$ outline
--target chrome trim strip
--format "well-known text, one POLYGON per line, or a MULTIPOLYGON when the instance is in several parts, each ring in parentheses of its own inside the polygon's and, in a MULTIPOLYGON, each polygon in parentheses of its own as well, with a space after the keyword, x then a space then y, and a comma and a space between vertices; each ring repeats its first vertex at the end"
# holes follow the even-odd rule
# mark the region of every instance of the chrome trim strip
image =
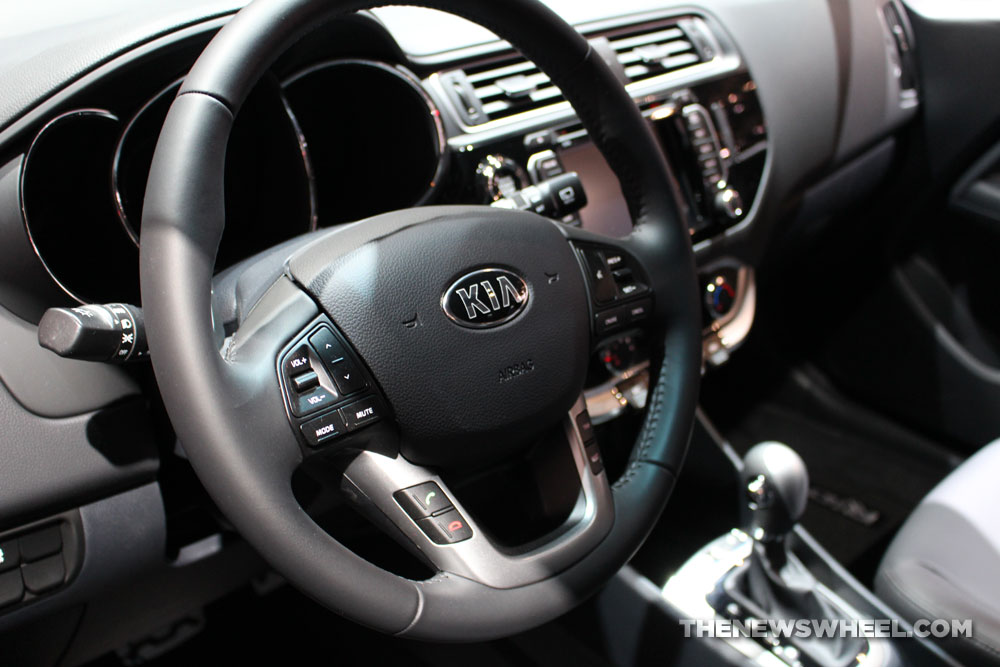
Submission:
POLYGON ((51 127, 71 117, 93 116, 121 123, 120 118, 108 110, 96 108, 81 108, 62 113, 49 121, 40 129, 33 139, 22 163, 18 177, 18 194, 20 211, 28 240, 37 258, 54 282, 67 296, 81 304, 89 303, 69 288, 55 275, 38 248, 32 234, 29 216, 25 205, 24 180, 27 173, 36 144, 51 127))
POLYGON ((301 127, 282 88, 279 94, 281 102, 294 131, 301 155, 308 182, 310 206, 310 220, 309 231, 315 231, 318 227, 318 199, 315 178, 315 173, 308 147, 308 142, 302 131, 301 127))
POLYGON ((119 185, 119 168, 124 144, 135 124, 150 107, 166 95, 173 89, 178 89, 183 82, 184 77, 175 80, 148 99, 130 119, 118 139, 114 152, 111 175, 112 192, 117 215, 120 223, 134 245, 139 248, 139 234, 136 228, 131 224, 125 211, 119 185))
MULTIPOLYGON (((468 126, 463 123, 441 84, 439 75, 435 73, 426 78, 425 83, 436 90, 448 108, 452 118, 461 129, 461 133, 448 138, 448 145, 458 151, 469 150, 498 141, 509 136, 522 134, 556 125, 580 121, 569 103, 565 101, 474 126, 468 126)), ((739 71, 743 62, 734 54, 722 54, 710 61, 627 85, 626 89, 637 103, 645 103, 658 100, 665 93, 739 71)))
POLYGON ((425 468, 409 463, 400 454, 394 458, 363 450, 348 466, 343 475, 371 501, 375 520, 388 519, 401 533, 405 545, 416 550, 435 567, 495 588, 513 588, 549 579, 577 562, 591 551, 606 537, 614 521, 614 500, 606 473, 592 474, 583 441, 576 424, 576 417, 587 408, 581 395, 563 422, 580 485, 580 491, 576 505, 565 523, 548 536, 533 543, 525 550, 507 550, 495 545, 439 477, 425 468), (474 535, 465 541, 444 545, 434 544, 392 496, 396 491, 428 481, 436 482, 448 495, 454 507, 463 515, 474 535))
MULTIPOLYGON (((405 67, 375 60, 359 58, 347 58, 327 60, 297 71, 284 79, 280 84, 283 90, 292 84, 318 71, 329 68, 348 65, 372 67, 396 76, 410 87, 419 97, 427 107, 431 130, 435 136, 435 169, 428 186, 423 193, 411 206, 419 206, 428 203, 436 193, 445 173, 446 163, 445 157, 448 145, 441 112, 416 75, 405 67)), ((286 102, 290 116, 295 117, 291 105, 286 102)), ((294 122, 297 130, 301 132, 296 118, 294 122)))

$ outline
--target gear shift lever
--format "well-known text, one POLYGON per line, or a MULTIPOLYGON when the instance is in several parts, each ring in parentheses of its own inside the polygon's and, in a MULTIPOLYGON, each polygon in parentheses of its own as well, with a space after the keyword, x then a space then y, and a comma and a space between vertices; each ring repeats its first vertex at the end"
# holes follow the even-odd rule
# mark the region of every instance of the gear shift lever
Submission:
POLYGON ((745 531, 758 541, 767 543, 782 541, 800 519, 806 508, 809 485, 808 473, 804 463, 795 451, 786 445, 774 441, 757 444, 745 456, 742 476, 746 499, 743 508, 745 531))
MULTIPOLYGON (((798 619, 840 619, 846 615, 832 601, 818 591, 816 579, 805 565, 791 553, 786 537, 802 517, 807 505, 809 484, 807 470, 803 461, 794 450, 779 442, 762 442, 749 450, 743 459, 741 509, 745 530, 754 539, 753 550, 743 571, 733 578, 729 593, 751 614, 759 618, 798 619)), ((820 665, 847 665, 863 648, 863 642, 855 639, 813 637, 797 640, 798 646, 820 665)))

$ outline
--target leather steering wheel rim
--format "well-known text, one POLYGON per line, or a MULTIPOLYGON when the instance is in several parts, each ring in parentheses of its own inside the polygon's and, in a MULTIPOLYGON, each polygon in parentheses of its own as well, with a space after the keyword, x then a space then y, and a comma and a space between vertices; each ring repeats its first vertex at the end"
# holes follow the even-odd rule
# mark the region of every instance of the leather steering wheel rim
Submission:
MULTIPOLYGON (((625 473, 613 486, 614 522, 605 538, 577 562, 537 582, 510 588, 497 588, 448 572, 420 582, 406 580, 368 563, 330 537, 309 518, 292 495, 288 472, 300 462, 292 449, 271 445, 288 434, 263 413, 282 410, 281 399, 261 377, 275 385, 274 358, 249 343, 235 353, 220 350, 212 319, 211 292, 215 257, 224 226, 223 183, 226 145, 233 120, 248 93, 276 58, 308 31, 339 15, 383 4, 353 0, 255 0, 220 31, 198 59, 173 102, 156 147, 144 204, 140 266, 142 300, 155 374, 172 423, 197 474, 222 511, 245 538, 279 572, 307 594, 342 615, 383 632, 427 640, 481 640, 511 634, 551 620, 585 599, 627 562, 651 530, 666 503, 685 454, 696 408, 701 364, 701 318, 694 261, 685 219, 670 171, 653 134, 621 84, 583 38, 553 12, 534 0, 511 0, 501 3, 437 0, 407 3, 446 11, 485 26, 520 49, 560 87, 620 181, 635 227, 628 241, 647 268, 656 296, 654 322, 663 335, 659 369, 649 399, 645 422, 625 473)), ((308 319, 315 310, 313 301, 290 299, 276 316, 255 324, 255 334, 276 327, 281 319, 308 319)))

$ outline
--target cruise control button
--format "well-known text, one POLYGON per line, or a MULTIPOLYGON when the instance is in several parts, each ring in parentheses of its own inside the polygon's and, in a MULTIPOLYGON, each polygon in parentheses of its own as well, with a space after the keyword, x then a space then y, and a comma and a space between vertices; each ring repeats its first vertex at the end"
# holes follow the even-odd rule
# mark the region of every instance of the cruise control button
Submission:
POLYGON ((322 387, 317 388, 293 398, 293 411, 297 416, 301 416, 315 412, 334 403, 338 400, 338 396, 335 392, 322 387))
POLYGON ((307 441, 311 446, 316 447, 346 432, 346 427, 343 419, 339 411, 333 411, 333 412, 323 415, 301 425, 300 429, 307 441))
POLYGON ((24 584, 28 591, 37 594, 41 594, 62 584, 65 578, 65 568, 62 555, 58 554, 34 563, 26 563, 21 568, 24 584))
POLYGON ((20 552, 18 540, 12 538, 0 542, 0 573, 16 567, 20 564, 20 552))
POLYGON ((24 592, 24 586, 20 570, 15 570, 0 575, 0 607, 4 607, 17 602, 23 598, 24 592))
POLYGON ((403 509, 415 520, 421 519, 451 508, 451 501, 435 482, 426 482, 394 493, 394 497, 403 509))
POLYGON ((417 524, 426 535, 435 543, 440 545, 451 544, 463 541, 472 537, 473 533, 463 516, 457 510, 452 509, 439 515, 419 520, 417 524))
POLYGON ((329 329, 324 328, 309 337, 309 342, 324 363, 329 367, 335 363, 345 358, 346 354, 344 348, 340 342, 329 329))
POLYGON ((22 561, 34 561, 58 552, 62 549, 61 529, 57 524, 46 528, 20 537, 19 544, 22 561))
POLYGON ((355 364, 346 358, 330 366, 330 371, 334 381, 342 395, 347 395, 359 392, 366 387, 366 382, 363 375, 355 364))
POLYGON ((381 408, 375 396, 371 396, 344 407, 340 411, 345 421, 348 430, 352 431, 365 426, 380 419, 381 417, 381 408))

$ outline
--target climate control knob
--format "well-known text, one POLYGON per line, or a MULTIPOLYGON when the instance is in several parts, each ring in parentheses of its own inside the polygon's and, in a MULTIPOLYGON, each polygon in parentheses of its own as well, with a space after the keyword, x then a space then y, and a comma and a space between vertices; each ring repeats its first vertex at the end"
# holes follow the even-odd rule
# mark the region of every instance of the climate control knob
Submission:
POLYGON ((714 201, 716 209, 721 213, 731 219, 737 219, 743 216, 745 211, 742 199, 738 191, 732 188, 727 188, 718 192, 714 201))
POLYGON ((705 285, 704 302, 712 318, 719 319, 725 316, 731 311, 736 299, 736 289, 732 282, 725 276, 721 274, 716 274, 705 285))

